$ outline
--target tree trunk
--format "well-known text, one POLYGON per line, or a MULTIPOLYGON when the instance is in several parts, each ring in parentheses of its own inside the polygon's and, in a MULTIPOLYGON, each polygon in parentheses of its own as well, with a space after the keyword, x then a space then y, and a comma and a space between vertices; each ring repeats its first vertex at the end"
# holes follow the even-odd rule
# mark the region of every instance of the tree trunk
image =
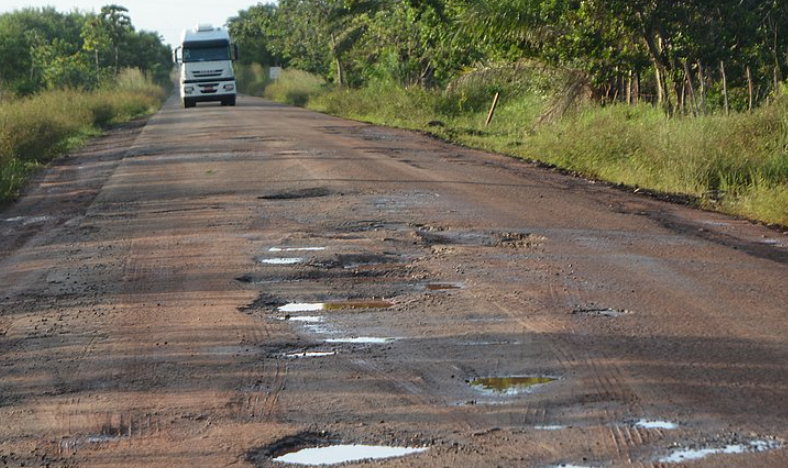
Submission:
POLYGON ((114 75, 116 79, 119 71, 119 46, 115 44, 114 49, 114 75))
POLYGON ((728 93, 727 80, 725 69, 724 61, 720 61, 720 67, 721 75, 723 83, 723 92, 724 102, 725 114, 728 115, 730 114, 728 93))
POLYGON ((754 96, 753 81, 752 74, 750 66, 747 66, 746 71, 747 78, 748 82, 748 88, 749 98, 748 111, 751 112, 753 111, 754 103, 754 96))
POLYGON ((697 61, 698 69, 698 76, 700 85, 701 101, 701 108, 703 115, 707 114, 707 97, 705 80, 706 80, 704 69, 701 61, 699 60, 697 61))
POLYGON ((697 102, 695 95, 694 86, 692 80, 692 74, 689 65, 689 61, 685 59, 684 66, 685 78, 689 94, 692 113, 695 117, 699 114, 697 102))
POLYGON ((419 78, 419 83, 422 88, 428 90, 432 89, 435 85, 435 80, 434 76, 435 70, 430 61, 429 60, 423 68, 419 78))
POLYGON ((335 63, 337 70, 337 83, 340 87, 344 86, 345 82, 344 77, 344 71, 342 63, 339 57, 335 57, 335 63))
POLYGON ((633 74, 631 70, 628 72, 628 76, 626 82, 626 101, 627 105, 632 105, 632 97, 633 77, 632 79, 633 74))

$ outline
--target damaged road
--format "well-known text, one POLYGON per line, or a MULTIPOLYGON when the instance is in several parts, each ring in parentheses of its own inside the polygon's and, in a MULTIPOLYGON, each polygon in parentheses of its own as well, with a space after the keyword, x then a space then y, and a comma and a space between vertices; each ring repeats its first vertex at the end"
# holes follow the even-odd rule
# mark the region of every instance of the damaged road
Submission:
POLYGON ((776 467, 788 465, 788 319, 788 238, 776 231, 733 218, 661 202, 500 156, 456 147, 410 132, 361 124, 253 98, 241 98, 235 108, 206 105, 185 111, 174 100, 148 121, 117 129, 48 168, 18 201, 0 210, 0 466, 97 467, 271 467, 331 461, 349 466, 493 467, 614 466, 776 467))

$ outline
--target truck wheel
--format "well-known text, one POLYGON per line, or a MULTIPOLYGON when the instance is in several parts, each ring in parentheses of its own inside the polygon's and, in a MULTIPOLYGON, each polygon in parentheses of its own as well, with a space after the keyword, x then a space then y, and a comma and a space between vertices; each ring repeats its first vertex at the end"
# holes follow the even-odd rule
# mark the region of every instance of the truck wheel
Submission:
POLYGON ((228 105, 231 106, 235 106, 236 104, 236 96, 232 96, 232 97, 228 99, 228 105))
POLYGON ((185 99, 183 101, 183 107, 186 108, 190 108, 195 107, 196 103, 194 101, 185 99))

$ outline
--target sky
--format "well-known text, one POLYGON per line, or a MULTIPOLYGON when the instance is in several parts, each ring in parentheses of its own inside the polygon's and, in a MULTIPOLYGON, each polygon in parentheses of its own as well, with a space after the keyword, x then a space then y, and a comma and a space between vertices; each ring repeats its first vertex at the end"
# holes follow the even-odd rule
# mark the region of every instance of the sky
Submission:
POLYGON ((158 32, 170 46, 175 46, 179 42, 181 33, 184 29, 192 28, 199 23, 208 23, 218 26, 225 24, 228 18, 236 16, 238 12, 258 3, 275 3, 271 1, 249 0, 133 0, 1 0, 0 5, 0 13, 7 12, 28 7, 38 7, 51 6, 60 11, 80 10, 98 12, 103 5, 118 4, 127 8, 133 24, 136 30, 145 30, 158 32))

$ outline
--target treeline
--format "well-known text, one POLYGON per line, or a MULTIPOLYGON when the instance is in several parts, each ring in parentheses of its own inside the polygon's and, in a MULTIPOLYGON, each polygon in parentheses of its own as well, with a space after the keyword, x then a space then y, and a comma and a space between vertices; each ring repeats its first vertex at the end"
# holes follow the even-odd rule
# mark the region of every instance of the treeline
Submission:
POLYGON ((278 6, 259 4, 243 11, 229 21, 230 31, 246 52, 246 60, 268 65, 284 65, 316 73, 340 85, 355 87, 382 80, 427 88, 445 85, 469 70, 528 60, 571 73, 574 82, 566 84, 573 93, 581 92, 599 102, 651 102, 662 105, 667 112, 701 113, 727 109, 748 110, 773 98, 788 73, 788 1, 774 0, 478 0, 279 0, 278 6))
POLYGON ((63 13, 51 8, 27 8, 0 15, 0 96, 26 96, 45 90, 68 88, 72 89, 91 90, 115 81, 120 70, 127 68, 137 68, 159 83, 167 83, 172 65, 169 47, 163 43, 159 35, 153 32, 135 30, 126 8, 118 5, 106 5, 97 14, 74 11, 63 13))

